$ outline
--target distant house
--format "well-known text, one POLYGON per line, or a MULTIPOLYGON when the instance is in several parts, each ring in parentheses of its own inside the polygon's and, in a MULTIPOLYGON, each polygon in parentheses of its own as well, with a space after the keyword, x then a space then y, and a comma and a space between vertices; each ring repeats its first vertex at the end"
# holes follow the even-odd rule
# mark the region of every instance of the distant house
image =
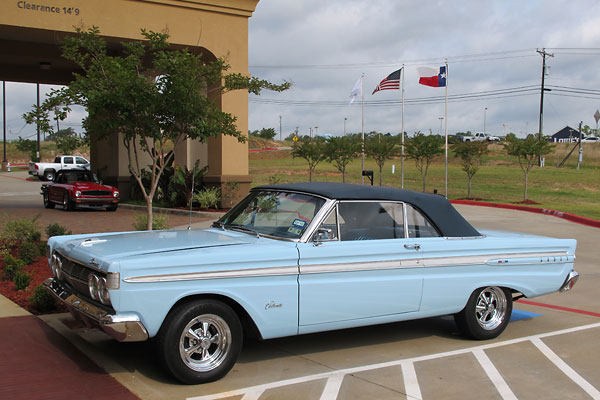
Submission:
POLYGON ((551 136, 550 141, 556 143, 566 143, 577 142, 579 138, 579 133, 577 129, 574 129, 568 126, 566 126, 551 136))

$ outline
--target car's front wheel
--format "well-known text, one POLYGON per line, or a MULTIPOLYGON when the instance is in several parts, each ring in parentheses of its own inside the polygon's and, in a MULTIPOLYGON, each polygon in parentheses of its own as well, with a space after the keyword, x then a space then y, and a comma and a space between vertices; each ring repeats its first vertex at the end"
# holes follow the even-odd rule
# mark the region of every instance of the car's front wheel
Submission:
POLYGON ((74 207, 69 195, 70 194, 66 191, 65 190, 63 197, 63 210, 65 211, 69 211, 74 209, 74 207))
POLYGON ((233 367, 241 349, 243 336, 241 323, 236 313, 228 306, 221 302, 213 300, 200 300, 180 304, 171 311, 165 320, 157 336, 157 343, 159 356, 162 363, 175 378, 187 384, 199 384, 213 381, 221 378, 233 367))
POLYGON ((43 194, 43 203, 45 208, 51 209, 55 207, 55 204, 49 200, 49 196, 47 192, 43 194))
POLYGON ((454 316, 457 325, 464 334, 473 338, 482 340, 495 338, 505 329, 510 319, 512 311, 512 296, 510 291, 506 288, 494 287, 484 287, 476 290, 472 293, 464 309, 454 316))

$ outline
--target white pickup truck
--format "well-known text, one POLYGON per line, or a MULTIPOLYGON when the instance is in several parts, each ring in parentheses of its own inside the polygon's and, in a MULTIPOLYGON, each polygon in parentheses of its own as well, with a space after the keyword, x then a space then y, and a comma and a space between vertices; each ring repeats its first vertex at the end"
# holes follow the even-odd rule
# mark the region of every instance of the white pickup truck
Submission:
POLYGON ((29 162, 29 175, 38 176, 40 180, 52 181, 59 170, 72 169, 90 169, 90 162, 83 157, 79 156, 66 155, 64 156, 56 156, 53 163, 29 162))
POLYGON ((493 141, 499 142, 500 138, 496 136, 492 136, 486 133, 478 132, 471 136, 462 136, 462 141, 466 142, 477 141, 486 141, 495 142, 493 141))

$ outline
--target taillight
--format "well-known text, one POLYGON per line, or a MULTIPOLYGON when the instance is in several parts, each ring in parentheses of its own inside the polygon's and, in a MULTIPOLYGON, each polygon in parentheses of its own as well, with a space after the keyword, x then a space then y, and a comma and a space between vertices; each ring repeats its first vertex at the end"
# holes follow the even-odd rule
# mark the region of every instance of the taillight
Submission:
POLYGON ((38 164, 35 164, 35 169, 38 170, 39 170, 39 168, 38 164))

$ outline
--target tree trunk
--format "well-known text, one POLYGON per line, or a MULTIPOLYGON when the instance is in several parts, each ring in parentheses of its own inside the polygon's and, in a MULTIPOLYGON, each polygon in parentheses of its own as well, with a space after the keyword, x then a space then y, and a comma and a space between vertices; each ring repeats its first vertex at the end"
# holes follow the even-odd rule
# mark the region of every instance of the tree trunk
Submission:
POLYGON ((312 182, 312 169, 309 169, 309 182, 312 182))
POLYGON ((471 184, 472 178, 470 175, 468 178, 468 193, 467 198, 470 199, 471 197, 471 184))
POLYGON ((153 217, 152 212, 153 212, 152 208, 152 204, 153 200, 151 196, 147 196, 146 198, 147 206, 147 230, 150 231, 152 230, 153 222, 153 217))
POLYGON ((383 166, 382 164, 379 168, 379 186, 382 186, 382 174, 383 166))
POLYGON ((342 172, 342 180, 344 184, 345 182, 345 169, 343 169, 342 172))
POLYGON ((525 178, 524 193, 524 201, 527 201, 527 197, 528 179, 528 170, 525 174, 525 178))

